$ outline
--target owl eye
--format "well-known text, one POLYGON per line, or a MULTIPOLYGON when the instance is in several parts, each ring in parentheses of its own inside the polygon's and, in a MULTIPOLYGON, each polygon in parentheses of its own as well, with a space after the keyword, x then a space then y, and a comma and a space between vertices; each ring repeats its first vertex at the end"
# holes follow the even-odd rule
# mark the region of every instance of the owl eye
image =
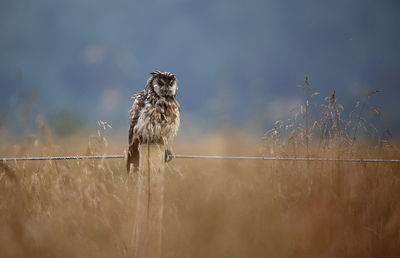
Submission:
POLYGON ((157 80, 157 82, 160 86, 164 86, 164 82, 160 80, 157 80))

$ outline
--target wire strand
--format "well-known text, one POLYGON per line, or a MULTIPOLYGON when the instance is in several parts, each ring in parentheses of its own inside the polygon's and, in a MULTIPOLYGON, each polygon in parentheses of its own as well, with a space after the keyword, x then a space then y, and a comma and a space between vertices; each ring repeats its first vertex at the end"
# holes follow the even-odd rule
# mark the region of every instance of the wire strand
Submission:
MULTIPOLYGON (((172 158, 191 159, 219 159, 242 160, 254 160, 277 161, 304 161, 337 162, 366 162, 389 163, 400 163, 400 160, 392 159, 391 160, 385 159, 350 159, 328 158, 310 158, 288 157, 273 157, 251 156, 222 156, 200 155, 171 155, 172 158)), ((26 161, 49 160, 70 160, 93 159, 116 159, 125 158, 125 155, 97 155, 93 156, 56 156, 44 157, 46 156, 38 157, 26 157, 4 158, 0 158, 0 161, 6 162, 9 161, 26 161)))
POLYGON ((343 162, 384 162, 393 163, 400 162, 400 160, 396 160, 374 159, 349 159, 327 158, 305 158, 283 157, 259 157, 237 156, 211 156, 189 155, 172 155, 173 158, 177 158, 198 159, 226 159, 249 160, 266 160, 275 161, 273 160, 280 161, 320 161, 343 162))
POLYGON ((98 155, 96 156, 60 156, 40 157, 27 157, 7 158, 0 158, 0 161, 25 161, 50 160, 70 160, 89 159, 114 159, 123 158, 126 156, 122 155, 98 155))

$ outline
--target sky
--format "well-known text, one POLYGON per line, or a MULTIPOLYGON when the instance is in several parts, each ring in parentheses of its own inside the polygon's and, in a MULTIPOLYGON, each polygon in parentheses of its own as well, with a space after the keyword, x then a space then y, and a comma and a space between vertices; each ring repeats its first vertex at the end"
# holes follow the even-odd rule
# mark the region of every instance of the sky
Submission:
POLYGON ((371 104, 383 110, 378 122, 381 130, 390 129, 395 136, 400 134, 399 98, 400 94, 400 1, 346 0, 326 1, 296 0, 208 0, 200 1, 178 0, 163 1, 159 0, 138 1, 118 0, 113 1, 75 0, 64 1, 44 0, 1 0, 0 5, 0 88, 0 125, 18 132, 28 132, 39 116, 60 133, 74 132, 82 126, 95 125, 97 120, 107 121, 117 130, 128 130, 128 110, 132 104, 130 96, 144 88, 151 71, 157 70, 175 73, 179 83, 178 100, 181 104, 183 133, 199 133, 219 128, 234 127, 262 132, 272 127, 275 121, 290 116, 289 110, 304 102, 304 94, 296 87, 308 76, 314 90, 320 92, 320 101, 335 91, 346 112, 350 112, 357 101, 363 101, 362 91, 367 89, 384 91, 371 99, 371 104))

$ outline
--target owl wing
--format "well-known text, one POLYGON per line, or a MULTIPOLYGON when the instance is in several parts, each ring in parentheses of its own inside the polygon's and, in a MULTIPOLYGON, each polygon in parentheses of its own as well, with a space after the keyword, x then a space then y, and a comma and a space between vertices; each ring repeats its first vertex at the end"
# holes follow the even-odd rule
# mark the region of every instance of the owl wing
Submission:
POLYGON ((128 174, 129 174, 131 167, 132 163, 133 164, 133 168, 135 172, 138 168, 139 166, 139 139, 135 133, 134 129, 137 123, 141 110, 144 106, 145 94, 143 91, 139 93, 134 95, 133 96, 134 102, 130 111, 129 117, 130 119, 130 125, 128 138, 129 140, 129 144, 127 156, 127 170, 128 174))

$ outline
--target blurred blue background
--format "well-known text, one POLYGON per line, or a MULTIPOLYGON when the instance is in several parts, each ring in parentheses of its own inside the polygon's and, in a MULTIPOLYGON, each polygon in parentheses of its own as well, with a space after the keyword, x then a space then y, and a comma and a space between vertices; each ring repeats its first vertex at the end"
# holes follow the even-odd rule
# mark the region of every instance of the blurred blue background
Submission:
POLYGON ((130 96, 143 88, 151 70, 171 71, 177 75, 180 88, 178 98, 182 108, 183 132, 194 134, 229 126, 261 132, 272 126, 275 120, 286 118, 288 110, 304 101, 303 94, 296 86, 303 83, 305 76, 309 76, 312 87, 321 93, 321 99, 336 89, 338 100, 345 106, 345 112, 350 112, 364 88, 384 90, 371 101, 383 111, 379 124, 382 130, 388 128, 396 135, 400 134, 400 86, 400 1, 344 0, 329 1, 231 0, 206 0, 202 1, 170 0, 129 1, 125 0, 105 1, 83 0, 55 1, 51 0, 1 0, 0 5, 0 86, 0 126, 19 132, 32 130, 38 114, 60 134, 72 133, 101 119, 108 122, 116 129, 128 130, 128 111, 131 105, 130 96))

